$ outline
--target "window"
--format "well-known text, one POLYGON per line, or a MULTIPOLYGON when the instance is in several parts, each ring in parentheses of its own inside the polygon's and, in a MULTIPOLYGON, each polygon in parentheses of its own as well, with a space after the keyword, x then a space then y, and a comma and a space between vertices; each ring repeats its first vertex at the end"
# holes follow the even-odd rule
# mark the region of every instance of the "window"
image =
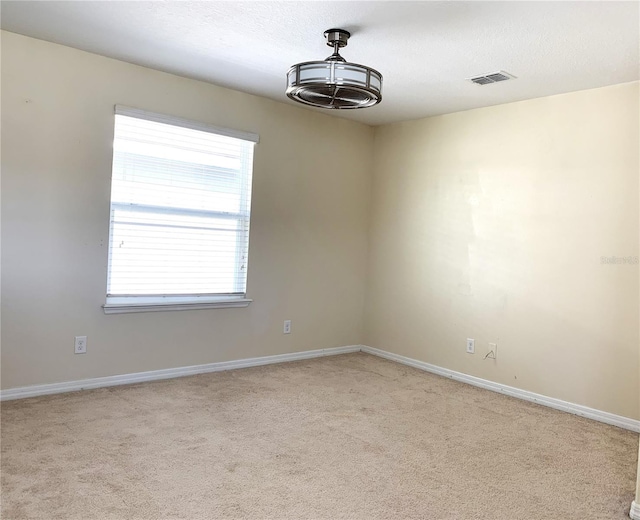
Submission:
POLYGON ((111 206, 106 313, 233 306, 247 306, 246 291, 253 151, 258 136, 124 107, 116 106, 111 195, 111 206))

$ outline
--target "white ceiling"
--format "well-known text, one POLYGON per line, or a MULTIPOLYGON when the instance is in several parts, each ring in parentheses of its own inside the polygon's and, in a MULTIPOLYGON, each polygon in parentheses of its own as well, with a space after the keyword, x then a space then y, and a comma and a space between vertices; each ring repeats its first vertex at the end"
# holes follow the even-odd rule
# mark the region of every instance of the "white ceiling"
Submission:
POLYGON ((323 59, 331 53, 324 40, 323 31, 334 26, 352 31, 352 38, 341 54, 349 61, 371 66, 384 74, 383 103, 369 109, 326 112, 375 125, 464 110, 484 106, 631 81, 639 79, 639 2, 484 2, 382 2, 362 1, 348 2, 212 1, 208 2, 52 1, 5 1, 1 3, 1 28, 6 30, 290 103, 284 94, 286 70, 296 62, 323 59), (469 83, 465 78, 502 69, 516 76, 516 80, 484 86, 469 83))

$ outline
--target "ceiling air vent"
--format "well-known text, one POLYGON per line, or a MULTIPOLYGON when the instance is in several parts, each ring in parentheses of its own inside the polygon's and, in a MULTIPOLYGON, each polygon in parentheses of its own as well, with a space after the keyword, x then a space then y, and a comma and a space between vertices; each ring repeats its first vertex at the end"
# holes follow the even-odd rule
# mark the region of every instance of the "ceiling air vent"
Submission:
POLYGON ((469 78, 469 81, 479 85, 485 85, 493 83, 500 82, 517 78, 514 76, 504 71, 499 71, 497 72, 491 73, 469 78))

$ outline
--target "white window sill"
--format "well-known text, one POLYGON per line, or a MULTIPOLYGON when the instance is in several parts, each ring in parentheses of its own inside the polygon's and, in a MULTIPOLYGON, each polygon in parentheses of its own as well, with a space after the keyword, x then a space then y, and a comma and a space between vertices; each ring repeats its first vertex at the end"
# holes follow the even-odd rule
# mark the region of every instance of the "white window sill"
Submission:
POLYGON ((134 313, 147 312, 170 311, 195 310, 217 308, 230 308, 247 307, 254 300, 242 297, 201 298, 195 297, 158 297, 154 298, 146 297, 108 297, 106 302, 103 306, 104 314, 134 313))

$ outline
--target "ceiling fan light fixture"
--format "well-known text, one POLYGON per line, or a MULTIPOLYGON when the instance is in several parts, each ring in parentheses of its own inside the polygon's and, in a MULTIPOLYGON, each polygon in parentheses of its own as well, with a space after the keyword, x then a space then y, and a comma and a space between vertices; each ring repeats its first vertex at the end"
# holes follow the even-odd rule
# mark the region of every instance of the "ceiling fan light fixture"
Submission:
POLYGON ((378 104, 382 98, 382 77, 381 73, 367 66, 347 62, 339 53, 339 49, 345 47, 350 36, 348 31, 341 29, 329 29, 323 34, 327 40, 327 45, 333 47, 334 53, 323 61, 312 61, 299 63, 291 67, 287 74, 287 96, 297 102, 316 107, 330 109, 348 109, 365 108, 378 104))

